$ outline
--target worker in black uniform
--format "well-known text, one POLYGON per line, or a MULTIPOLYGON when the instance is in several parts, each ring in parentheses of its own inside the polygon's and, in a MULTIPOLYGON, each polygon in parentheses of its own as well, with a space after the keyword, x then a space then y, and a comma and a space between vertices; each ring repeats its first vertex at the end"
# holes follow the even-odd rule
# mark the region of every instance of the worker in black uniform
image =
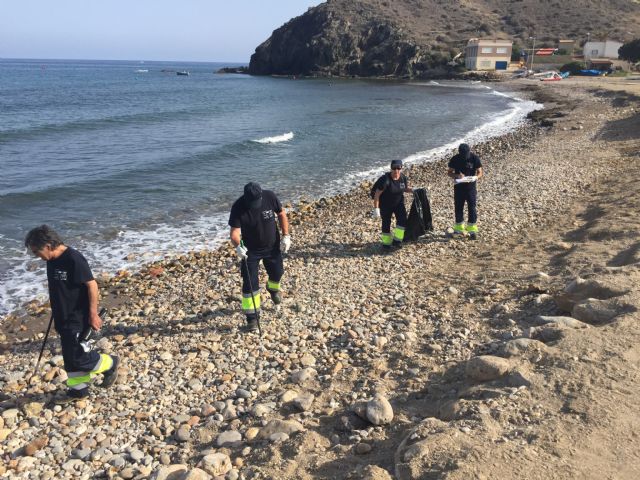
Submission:
POLYGON ((117 356, 101 354, 92 349, 79 337, 88 327, 97 331, 102 327, 102 320, 98 314, 98 302, 99 292, 97 283, 85 258, 76 250, 63 244, 59 235, 45 224, 30 230, 25 239, 25 245, 34 255, 47 262, 47 273, 49 296, 55 328, 60 336, 65 370, 68 378, 66 383, 68 388, 67 395, 70 400, 88 396, 90 384, 93 378, 99 374, 104 375, 100 387, 108 387, 116 381, 119 360, 117 356))
POLYGON ((382 227, 381 240, 383 249, 388 250, 393 246, 400 247, 404 238, 404 234, 407 221, 407 213, 404 201, 404 193, 414 191, 409 186, 407 177, 402 172, 403 164, 401 160, 393 160, 390 165, 391 170, 380 177, 374 185, 373 189, 374 217, 381 217, 382 221, 382 227), (391 234, 391 218, 395 214, 396 226, 391 234))
POLYGON ((449 162, 448 167, 448 176, 454 179, 454 192, 455 224, 453 228, 454 235, 464 235, 465 231, 469 235, 470 239, 475 240, 478 234, 477 217, 477 188, 476 183, 483 175, 483 171, 482 164, 479 157, 471 151, 468 144, 463 143, 459 145, 458 152, 449 162), (468 213, 468 222, 465 228, 464 223, 464 206, 466 202, 468 213))
POLYGON ((229 219, 231 241, 241 262, 240 268, 243 280, 242 291, 242 308, 247 320, 245 330, 250 331, 257 329, 261 302, 258 271, 261 259, 268 275, 266 288, 275 304, 281 303, 280 282, 284 272, 282 253, 287 253, 291 245, 288 219, 285 211, 277 197, 272 191, 264 190, 256 182, 251 182, 244 186, 244 193, 232 206, 229 219), (282 241, 277 228, 276 216, 282 232, 282 241))

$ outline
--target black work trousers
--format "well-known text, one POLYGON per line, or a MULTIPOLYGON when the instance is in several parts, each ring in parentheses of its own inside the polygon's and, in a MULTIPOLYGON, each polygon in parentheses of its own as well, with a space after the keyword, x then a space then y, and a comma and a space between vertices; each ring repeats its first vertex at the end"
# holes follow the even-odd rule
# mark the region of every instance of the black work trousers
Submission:
POLYGON ((380 205, 380 212, 382 223, 382 233, 391 233, 391 221, 392 215, 395 215, 396 223, 396 227, 406 227, 407 223, 407 213, 404 201, 392 206, 380 205))
POLYGON ((259 270, 259 264, 261 259, 267 273, 270 281, 278 283, 284 274, 283 258, 278 244, 272 251, 265 253, 257 253, 250 251, 248 253, 248 259, 240 264, 243 281, 242 293, 252 293, 252 287, 254 292, 260 289, 258 276, 259 270), (247 267, 244 266, 245 262, 247 267))
POLYGON ((60 334, 62 351, 64 363, 64 368, 66 372, 88 372, 94 370, 100 360, 100 354, 93 350, 86 352, 79 341, 81 330, 73 328, 61 328, 58 333, 60 334))
POLYGON ((468 214, 468 224, 477 224, 477 193, 476 182, 468 184, 461 184, 454 186, 455 223, 459 224, 464 222, 464 205, 467 204, 468 214))

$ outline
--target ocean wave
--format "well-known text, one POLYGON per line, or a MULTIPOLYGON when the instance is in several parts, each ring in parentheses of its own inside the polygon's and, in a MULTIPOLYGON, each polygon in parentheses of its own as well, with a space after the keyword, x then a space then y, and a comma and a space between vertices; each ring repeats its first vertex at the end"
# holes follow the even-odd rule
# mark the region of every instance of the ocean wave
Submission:
MULTIPOLYGON (((135 271, 145 264, 167 258, 171 258, 190 251, 210 250, 218 247, 228 238, 227 213, 201 217, 193 221, 178 225, 161 224, 150 226, 142 230, 135 230, 122 227, 109 242, 99 241, 69 241, 69 245, 78 248, 88 260, 95 277, 103 272, 113 274, 119 270, 135 271)), ((26 254, 17 241, 14 245, 2 250, 2 258, 12 264, 11 271, 0 272, 0 317, 18 309, 28 300, 46 301, 47 297, 46 274, 45 263, 26 254)))
POLYGON ((256 140, 252 140, 252 142, 263 144, 271 144, 285 142, 292 140, 294 137, 294 132, 289 132, 278 136, 266 137, 256 140))
POLYGON ((118 128, 143 125, 151 125, 161 123, 166 123, 168 119, 172 121, 181 120, 197 117, 205 113, 210 113, 210 110, 199 110, 177 109, 152 112, 118 115, 100 118, 90 118, 65 121, 58 123, 43 123, 25 127, 0 130, 0 144, 16 140, 28 140, 44 136, 48 136, 73 132, 90 132, 101 131, 107 128, 118 128))

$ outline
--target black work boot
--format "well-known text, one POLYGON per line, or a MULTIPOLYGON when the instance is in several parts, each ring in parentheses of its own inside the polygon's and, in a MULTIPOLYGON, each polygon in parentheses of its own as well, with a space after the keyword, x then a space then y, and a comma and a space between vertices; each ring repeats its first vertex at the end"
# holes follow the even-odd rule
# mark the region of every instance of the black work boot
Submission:
POLYGON ((89 387, 85 387, 81 389, 68 389, 65 395, 56 398, 52 401, 58 405, 63 405, 71 403, 89 396, 89 387))
POLYGON ((277 305, 281 303, 282 301, 282 297, 280 291, 272 290, 268 290, 269 293, 273 302, 277 305))
POLYGON ((246 319, 247 323, 242 327, 241 328, 242 331, 247 332, 252 332, 258 330, 258 320, 256 316, 254 315, 247 315, 246 319))
POLYGON ((402 242, 398 240, 393 240, 392 246, 395 248, 401 248, 402 246, 402 242))
POLYGON ((100 386, 104 388, 111 386, 117 380, 119 361, 119 357, 114 355, 110 355, 113 361, 113 364, 110 369, 103 373, 103 380, 100 386))

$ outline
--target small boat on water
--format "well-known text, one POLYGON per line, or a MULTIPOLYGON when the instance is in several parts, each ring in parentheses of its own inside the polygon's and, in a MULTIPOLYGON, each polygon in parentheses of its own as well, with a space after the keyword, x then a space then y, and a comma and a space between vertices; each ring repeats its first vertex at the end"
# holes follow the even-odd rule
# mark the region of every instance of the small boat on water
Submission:
POLYGON ((176 75, 181 76, 188 76, 191 74, 187 71, 176 71, 176 75))
POLYGON ((147 69, 139 69, 135 70, 135 73, 148 73, 149 70, 147 69))

